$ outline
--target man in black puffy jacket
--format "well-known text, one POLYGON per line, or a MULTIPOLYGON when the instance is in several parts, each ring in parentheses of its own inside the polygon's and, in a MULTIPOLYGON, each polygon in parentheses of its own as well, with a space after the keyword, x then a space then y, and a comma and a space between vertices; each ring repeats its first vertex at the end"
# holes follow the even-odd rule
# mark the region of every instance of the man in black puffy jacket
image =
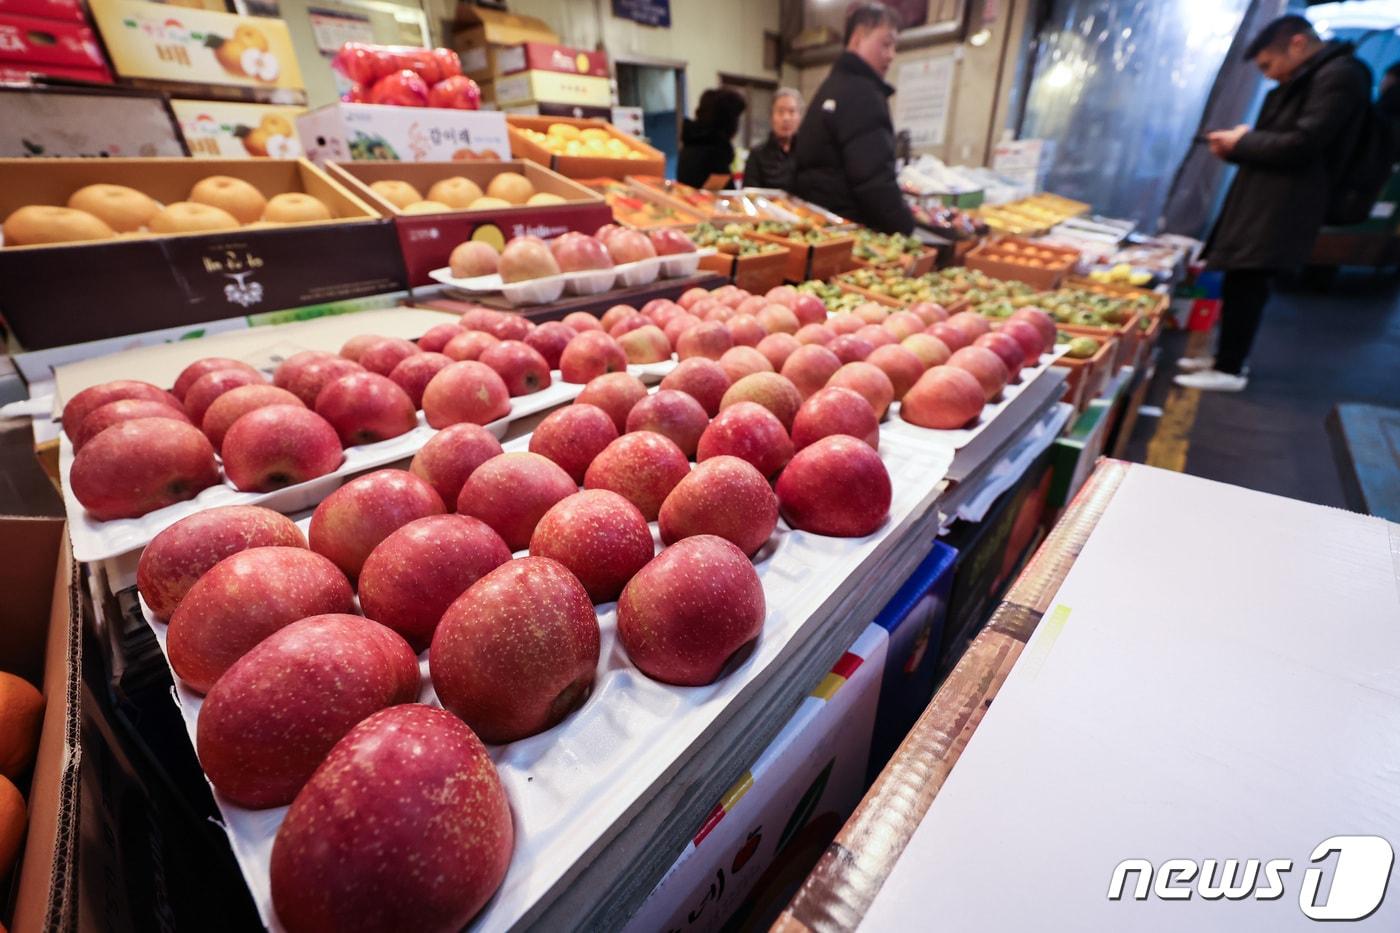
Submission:
POLYGON ((844 50, 817 91, 798 130, 792 154, 795 165, 794 194, 882 232, 912 233, 916 223, 898 187, 895 164, 895 139, 887 100, 895 90, 883 80, 894 56, 898 19, 894 12, 880 3, 863 3, 847 16, 844 50))

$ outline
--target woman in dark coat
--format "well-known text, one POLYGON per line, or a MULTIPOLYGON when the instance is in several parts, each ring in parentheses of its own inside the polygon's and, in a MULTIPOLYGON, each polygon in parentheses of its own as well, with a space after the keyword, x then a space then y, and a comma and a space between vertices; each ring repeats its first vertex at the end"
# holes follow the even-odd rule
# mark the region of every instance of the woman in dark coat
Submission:
POLYGON ((730 176, 735 155, 733 144, 746 103, 742 95, 729 88, 721 87, 706 90, 701 96, 694 119, 685 119, 682 130, 682 145, 677 164, 677 179, 683 183, 700 189, 712 175, 730 176))

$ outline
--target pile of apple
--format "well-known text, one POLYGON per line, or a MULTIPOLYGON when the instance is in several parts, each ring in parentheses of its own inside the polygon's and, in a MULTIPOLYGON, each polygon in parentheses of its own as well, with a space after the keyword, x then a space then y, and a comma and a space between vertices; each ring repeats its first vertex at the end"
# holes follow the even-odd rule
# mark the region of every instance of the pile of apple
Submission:
POLYGON ((672 229, 657 229, 645 233, 607 223, 590 236, 573 230, 549 241, 530 235, 513 238, 499 254, 488 242, 468 241, 458 245, 449 256, 449 267, 454 278, 470 278, 498 273, 506 284, 569 273, 598 271, 657 257, 695 252, 697 247, 683 232, 672 229))

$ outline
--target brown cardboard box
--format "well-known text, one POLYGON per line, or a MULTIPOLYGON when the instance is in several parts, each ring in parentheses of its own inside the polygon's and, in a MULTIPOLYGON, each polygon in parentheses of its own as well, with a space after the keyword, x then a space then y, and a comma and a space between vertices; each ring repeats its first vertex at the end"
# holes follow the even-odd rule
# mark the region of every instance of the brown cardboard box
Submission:
POLYGON ((607 78, 610 74, 609 62, 606 52, 582 50, 554 43, 530 41, 500 51, 497 55, 498 75, 506 75, 529 70, 549 71, 607 78))
POLYGON ((305 160, 81 159, 0 159, 0 217, 26 204, 64 204, 75 189, 101 181, 140 189, 164 204, 184 200, 196 181, 220 173, 247 180, 269 197, 282 192, 304 192, 321 199, 337 217, 334 221, 240 229, 210 233, 130 237, 65 244, 0 248, 0 309, 19 343, 31 350, 396 291, 407 287, 392 225, 382 220, 367 202, 305 160))
POLYGON ((507 120, 509 126, 512 151, 518 156, 548 165, 561 174, 571 178, 625 177, 631 175, 663 175, 665 168, 665 157, 660 151, 637 139, 622 132, 607 121, 550 116, 537 117, 510 115, 507 120), (551 124, 563 123, 585 129, 591 128, 602 129, 612 137, 620 139, 630 148, 643 154, 643 159, 620 159, 607 157, 556 155, 518 131, 524 128, 546 133, 551 124))
POLYGON ((459 3, 452 42, 452 46, 461 55, 463 72, 478 80, 491 80, 498 74, 497 55, 504 49, 532 41, 557 43, 559 38, 545 22, 533 17, 480 7, 473 4, 459 3))
POLYGON ((1058 288, 1078 260, 1080 255, 1076 250, 1045 245, 1021 238, 1009 236, 986 240, 966 256, 965 266, 999 279, 1025 282, 1040 289, 1047 290, 1058 288), (1051 254, 1053 258, 1038 260, 1044 264, 1038 266, 1028 265, 1020 254, 1029 249, 1051 254))
POLYGON ((746 236, 760 241, 782 245, 788 250, 789 260, 784 273, 789 282, 799 283, 812 279, 826 279, 854 268, 855 264, 851 253, 855 242, 854 236, 837 237, 815 244, 757 232, 746 232, 746 236))
POLYGON ((511 238, 528 234, 549 238, 573 229, 590 234, 612 219, 611 212, 600 195, 536 164, 528 161, 482 162, 395 163, 375 162, 334 163, 327 166, 330 173, 362 194, 384 216, 394 218, 411 286, 430 284, 429 271, 447 266, 452 248, 468 239, 485 239, 499 249, 511 238), (566 199, 565 204, 407 215, 375 194, 368 185, 381 180, 405 180, 425 195, 434 182, 454 176, 466 176, 485 190, 491 178, 504 171, 522 173, 539 191, 557 194, 566 199))

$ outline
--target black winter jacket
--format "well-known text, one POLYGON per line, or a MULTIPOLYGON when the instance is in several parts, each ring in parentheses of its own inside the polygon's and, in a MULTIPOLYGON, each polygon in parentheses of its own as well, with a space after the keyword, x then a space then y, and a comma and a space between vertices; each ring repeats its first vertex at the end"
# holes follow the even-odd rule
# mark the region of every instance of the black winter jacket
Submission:
POLYGON ((677 181, 700 189, 711 175, 730 176, 735 153, 731 140, 715 127, 686 118, 682 128, 682 145, 677 162, 677 181))
POLYGON ((913 215, 898 187, 895 165, 895 140, 887 99, 894 91, 863 59, 849 51, 842 53, 819 88, 797 132, 792 154, 795 167, 793 193, 839 214, 883 232, 911 233, 915 226, 913 215))
POLYGON ((1351 44, 1329 43, 1291 78, 1267 93, 1254 128, 1242 136, 1228 159, 1239 166, 1205 250, 1212 268, 1278 270, 1299 266, 1306 261, 1325 216, 1329 191, 1356 144, 1370 96, 1371 75, 1368 68, 1353 56, 1351 44))
POLYGON ((762 145, 751 150, 745 165, 743 182, 746 187, 765 188, 777 188, 792 191, 795 166, 791 150, 785 151, 776 137, 771 134, 762 145))

